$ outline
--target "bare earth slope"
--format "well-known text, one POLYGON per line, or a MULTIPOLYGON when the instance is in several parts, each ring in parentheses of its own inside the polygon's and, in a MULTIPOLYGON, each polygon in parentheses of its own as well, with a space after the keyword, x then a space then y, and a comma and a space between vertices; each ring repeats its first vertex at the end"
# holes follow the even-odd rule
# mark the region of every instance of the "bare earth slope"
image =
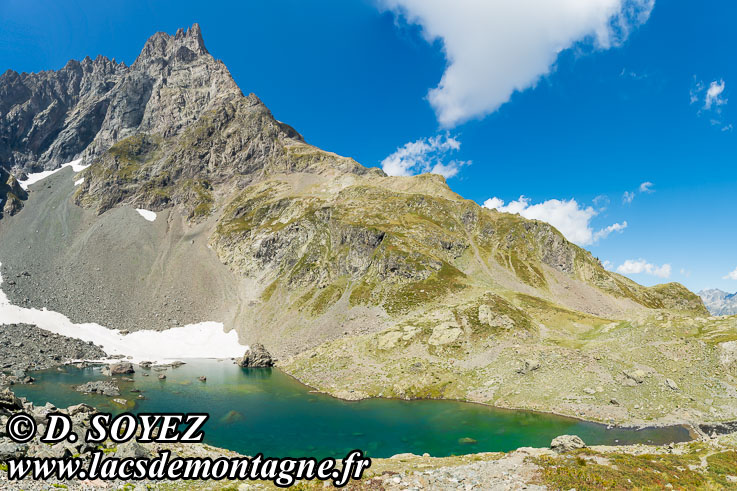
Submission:
POLYGON ((697 421, 737 418, 735 392, 737 330, 734 318, 711 319, 700 298, 676 282, 648 288, 604 269, 598 260, 545 223, 482 208, 452 192, 436 174, 397 179, 307 144, 294 129, 278 121, 255 95, 243 96, 223 65, 208 55, 197 26, 172 36, 156 33, 132 67, 112 66, 82 85, 66 107, 80 115, 95 100, 106 100, 104 117, 90 139, 67 117, 40 147, 23 121, 44 125, 43 104, 32 106, 50 83, 65 77, 62 72, 2 76, 0 93, 31 93, 28 99, 16 95, 0 117, 1 154, 15 171, 51 167, 80 154, 90 166, 75 176, 67 169, 32 186, 24 208, 0 220, 0 257, 7 279, 21 274, 7 293, 13 301, 60 310, 72 318, 131 330, 208 320, 223 321, 228 329, 237 329, 243 343, 263 342, 289 373, 322 390, 348 398, 375 396, 459 398, 510 407, 527 407, 612 422, 697 421), (134 208, 158 212, 155 222, 143 221, 134 208), (67 152, 65 141, 83 142, 67 152))

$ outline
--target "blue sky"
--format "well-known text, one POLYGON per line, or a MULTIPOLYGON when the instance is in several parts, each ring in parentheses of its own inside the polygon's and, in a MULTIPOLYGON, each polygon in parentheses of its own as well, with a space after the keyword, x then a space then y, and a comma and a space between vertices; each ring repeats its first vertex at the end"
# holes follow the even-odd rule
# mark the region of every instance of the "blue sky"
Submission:
POLYGON ((737 231, 732 218, 737 200, 737 99, 730 100, 737 83, 737 3, 724 1, 646 0, 579 0, 567 11, 546 0, 528 0, 526 11, 492 2, 421 0, 284 0, 225 2, 173 1, 1 0, 0 5, 0 70, 33 71, 61 68, 68 59, 100 54, 132 64, 146 39, 155 31, 171 32, 199 21, 210 53, 225 62, 243 91, 256 93, 279 119, 293 125, 314 145, 396 172, 413 173, 425 168, 455 175, 447 180, 453 190, 482 204, 495 197, 497 206, 547 220, 613 267, 645 285, 677 280, 694 290, 711 287, 737 291, 736 251, 737 231))

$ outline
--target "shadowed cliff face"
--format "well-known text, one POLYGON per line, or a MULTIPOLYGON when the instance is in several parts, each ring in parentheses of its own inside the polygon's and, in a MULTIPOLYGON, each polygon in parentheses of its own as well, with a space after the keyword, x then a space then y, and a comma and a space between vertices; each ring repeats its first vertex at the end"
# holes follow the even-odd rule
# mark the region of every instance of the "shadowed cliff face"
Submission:
POLYGON ((104 152, 116 141, 141 132, 174 135, 198 119, 216 99, 241 94, 224 65, 210 56, 205 48, 199 26, 195 25, 187 31, 180 30, 173 36, 159 32, 149 39, 134 64, 130 67, 101 56, 94 60, 70 61, 62 70, 19 74, 10 70, 0 77, 0 163, 18 173, 53 169, 80 156, 93 157, 104 152))

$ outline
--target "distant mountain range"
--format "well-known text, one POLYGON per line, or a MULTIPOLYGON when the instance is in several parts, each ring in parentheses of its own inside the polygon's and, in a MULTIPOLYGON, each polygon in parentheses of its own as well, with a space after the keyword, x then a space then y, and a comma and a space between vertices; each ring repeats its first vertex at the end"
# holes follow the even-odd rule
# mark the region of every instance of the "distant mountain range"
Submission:
POLYGON ((730 293, 717 289, 707 289, 699 292, 698 294, 702 299, 704 304, 712 315, 737 315, 737 293, 730 293))

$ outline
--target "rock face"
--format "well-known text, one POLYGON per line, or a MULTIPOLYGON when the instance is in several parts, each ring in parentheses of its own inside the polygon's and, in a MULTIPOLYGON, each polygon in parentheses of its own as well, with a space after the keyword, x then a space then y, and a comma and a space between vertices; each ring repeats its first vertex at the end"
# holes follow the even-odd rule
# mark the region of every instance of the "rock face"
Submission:
POLYGON ((188 31, 180 30, 174 36, 158 33, 149 39, 136 61, 130 66, 99 56, 94 60, 70 61, 61 70, 19 74, 9 69, 0 78, 0 160, 14 169, 30 172, 53 168, 82 156, 89 158, 107 150, 115 141, 139 133, 177 134, 209 108, 213 99, 240 92, 224 65, 210 57, 204 44, 199 26, 195 24, 188 31))
POLYGON ((717 316, 728 315, 726 316, 737 315, 737 293, 733 293, 731 294, 718 289, 701 290, 698 294, 711 314, 717 316))
POLYGON ((575 435, 562 435, 553 439, 550 446, 552 450, 560 453, 569 452, 576 449, 585 448, 586 446, 582 439, 575 435))
POLYGON ((244 368, 263 368, 272 367, 274 363, 271 356, 262 344, 257 343, 252 346, 243 356, 236 361, 238 365, 244 368))

